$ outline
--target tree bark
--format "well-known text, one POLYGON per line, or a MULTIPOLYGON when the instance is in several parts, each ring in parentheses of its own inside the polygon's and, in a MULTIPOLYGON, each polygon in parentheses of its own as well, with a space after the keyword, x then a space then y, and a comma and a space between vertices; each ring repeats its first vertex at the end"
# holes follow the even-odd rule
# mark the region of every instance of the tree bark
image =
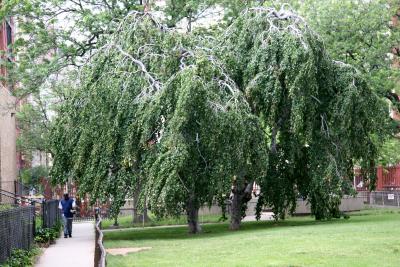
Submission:
POLYGON ((189 8, 188 12, 188 16, 186 17, 188 21, 187 28, 187 32, 191 32, 192 30, 192 25, 193 19, 192 21, 193 15, 193 13, 189 8))
POLYGON ((193 197, 190 197, 190 198, 187 203, 186 208, 188 225, 190 234, 195 234, 201 232, 201 227, 198 222, 199 205, 196 202, 193 197))
POLYGON ((118 216, 117 216, 115 217, 114 218, 114 222, 113 226, 116 227, 120 226, 119 225, 118 220, 118 216))
POLYGON ((239 230, 242 218, 243 218, 242 212, 242 208, 244 204, 251 200, 252 196, 251 194, 252 192, 254 182, 246 183, 243 185, 237 185, 237 181, 234 181, 234 184, 232 190, 231 204, 230 215, 231 215, 230 230, 239 230))
POLYGON ((239 193, 234 193, 231 200, 231 213, 230 230, 239 230, 242 217, 241 208, 242 205, 241 196, 239 193))
POLYGON ((136 213, 136 216, 134 220, 135 223, 145 223, 150 221, 150 218, 148 216, 147 207, 145 206, 142 212, 143 213, 139 213, 137 209, 135 209, 136 213))
POLYGON ((139 199, 141 188, 141 184, 138 184, 138 185, 135 190, 133 196, 133 223, 139 223, 148 222, 149 220, 149 218, 147 212, 147 206, 144 207, 143 213, 140 213, 138 209, 139 199))

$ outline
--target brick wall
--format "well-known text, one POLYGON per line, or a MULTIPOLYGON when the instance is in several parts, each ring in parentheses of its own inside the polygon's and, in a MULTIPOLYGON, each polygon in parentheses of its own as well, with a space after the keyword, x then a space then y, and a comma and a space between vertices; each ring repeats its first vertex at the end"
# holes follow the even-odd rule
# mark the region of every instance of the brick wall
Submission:
POLYGON ((17 164, 16 143, 16 139, 15 108, 15 98, 10 95, 10 93, 4 86, 0 85, 0 183, 1 189, 11 192, 15 191, 14 190, 14 182, 17 176, 17 164))
MULTIPOLYGON (((16 141, 17 129, 16 131, 15 113, 16 99, 11 95, 10 88, 2 79, 0 86, 0 188, 10 192, 14 192, 14 182, 17 176, 17 162, 16 141)), ((8 51, 8 44, 12 43, 13 27, 12 21, 4 21, 0 23, 0 51, 8 51)), ((3 66, 0 70, 0 74, 3 78, 7 76, 7 71, 3 66)), ((8 55, 2 55, 4 61, 9 59, 8 55)))

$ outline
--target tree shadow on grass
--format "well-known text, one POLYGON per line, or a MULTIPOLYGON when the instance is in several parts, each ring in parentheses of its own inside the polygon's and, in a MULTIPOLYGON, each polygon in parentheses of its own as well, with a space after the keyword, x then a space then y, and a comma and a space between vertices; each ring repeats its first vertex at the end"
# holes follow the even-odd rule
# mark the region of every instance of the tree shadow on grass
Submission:
POLYGON ((203 232, 199 234, 193 235, 188 234, 188 230, 186 226, 182 226, 159 228, 133 229, 129 229, 116 232, 105 232, 105 241, 110 240, 129 240, 133 241, 146 240, 160 240, 197 239, 217 237, 221 237, 229 235, 239 235, 244 233, 248 233, 262 229, 273 229, 290 227, 309 226, 316 226, 338 224, 360 223, 370 221, 383 220, 387 220, 387 217, 383 216, 355 216, 357 217, 352 217, 348 220, 342 219, 336 219, 317 221, 310 217, 297 217, 282 221, 270 221, 248 222, 243 222, 239 231, 229 231, 229 223, 206 224, 202 226, 203 232))

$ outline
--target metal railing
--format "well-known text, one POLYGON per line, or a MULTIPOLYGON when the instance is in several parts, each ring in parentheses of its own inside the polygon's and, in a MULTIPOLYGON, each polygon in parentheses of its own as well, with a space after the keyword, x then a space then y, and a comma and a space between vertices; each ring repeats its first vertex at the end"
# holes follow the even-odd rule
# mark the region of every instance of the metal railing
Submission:
POLYGON ((100 214, 99 209, 96 209, 95 218, 96 222, 95 227, 95 246, 94 263, 94 267, 106 267, 106 253, 105 249, 103 245, 103 234, 101 230, 101 224, 102 220, 100 214))
POLYGON ((60 201, 56 200, 46 200, 41 203, 42 228, 50 228, 54 226, 57 222, 61 220, 61 213, 58 207, 60 201))
POLYGON ((49 228, 54 226, 61 218, 61 214, 58 208, 58 200, 37 201, 33 199, 0 189, 0 263, 6 260, 14 249, 30 249, 32 244, 36 229, 36 219, 40 217, 43 228, 49 228))
POLYGON ((24 196, 20 196, 8 191, 1 189, 0 190, 0 204, 13 204, 16 206, 28 206, 32 204, 33 200, 30 198, 24 196))

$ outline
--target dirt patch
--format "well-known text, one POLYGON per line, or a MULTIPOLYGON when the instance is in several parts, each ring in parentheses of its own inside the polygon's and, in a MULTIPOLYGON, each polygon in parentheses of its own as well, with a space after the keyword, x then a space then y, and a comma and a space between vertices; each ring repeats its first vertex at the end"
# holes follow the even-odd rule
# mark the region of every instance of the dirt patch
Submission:
POLYGON ((110 254, 115 256, 116 255, 125 255, 129 253, 134 253, 146 250, 148 250, 153 249, 150 247, 134 247, 130 248, 116 248, 106 249, 106 252, 110 254))

